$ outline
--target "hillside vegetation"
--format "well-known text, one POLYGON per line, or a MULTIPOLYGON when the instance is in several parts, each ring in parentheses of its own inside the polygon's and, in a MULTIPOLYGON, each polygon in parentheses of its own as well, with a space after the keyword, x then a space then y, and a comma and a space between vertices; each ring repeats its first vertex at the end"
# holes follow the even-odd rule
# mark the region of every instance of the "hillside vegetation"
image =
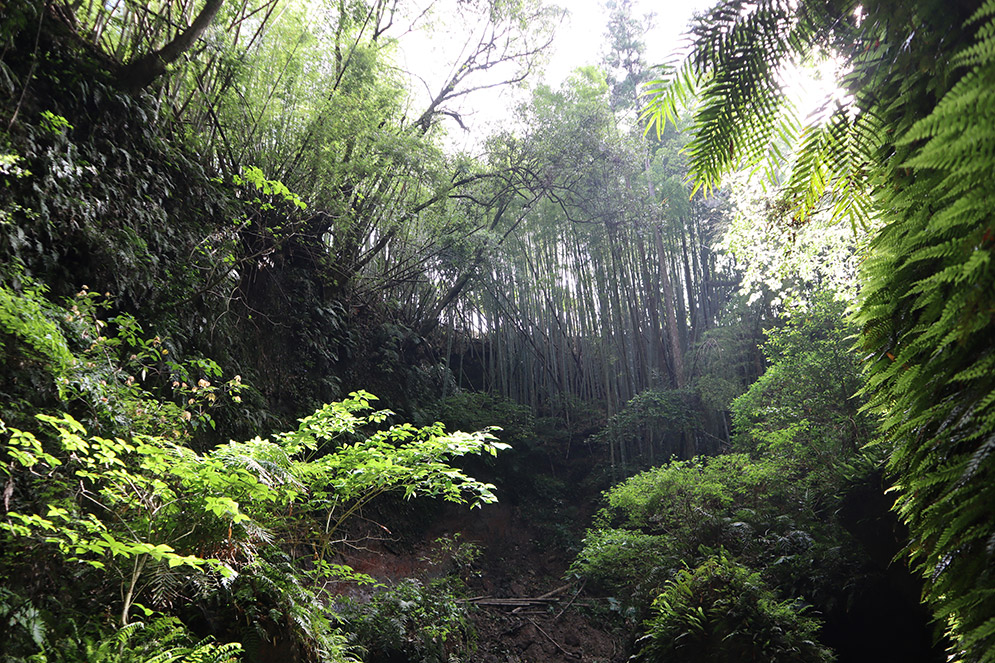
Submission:
POLYGON ((652 69, 643 59, 650 26, 629 0, 606 3, 604 60, 550 86, 538 78, 563 10, 536 0, 417 3, 370 0, 171 0, 111 2, 11 0, 0 18, 0 425, 0 659, 15 661, 721 661, 995 661, 993 602, 994 301, 991 167, 995 2, 723 2, 691 21, 689 46, 675 67, 652 69), (836 61, 841 88, 819 116, 802 121, 788 107, 784 72, 827 57, 836 61), (512 121, 456 150, 453 135, 471 130, 462 104, 482 89, 524 84, 512 121), (425 83, 399 65, 410 31, 466 44, 425 83))

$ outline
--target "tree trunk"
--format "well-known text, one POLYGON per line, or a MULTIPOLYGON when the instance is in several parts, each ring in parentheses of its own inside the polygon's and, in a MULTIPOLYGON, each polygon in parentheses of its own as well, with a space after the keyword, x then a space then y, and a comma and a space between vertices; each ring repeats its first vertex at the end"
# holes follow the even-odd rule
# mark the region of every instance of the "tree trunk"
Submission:
POLYGON ((667 268, 662 237, 658 223, 654 227, 654 237, 657 247, 657 251, 660 258, 658 264, 661 285, 663 292, 665 313, 667 317, 667 334, 672 356, 674 381, 677 388, 683 388, 685 384, 685 371, 677 321, 673 290, 667 268))
POLYGON ((175 61, 194 44, 214 20, 224 0, 206 0, 204 7, 188 28, 179 34, 161 49, 148 53, 133 60, 121 69, 118 78, 122 87, 131 91, 138 91, 144 89, 166 72, 167 66, 175 61))

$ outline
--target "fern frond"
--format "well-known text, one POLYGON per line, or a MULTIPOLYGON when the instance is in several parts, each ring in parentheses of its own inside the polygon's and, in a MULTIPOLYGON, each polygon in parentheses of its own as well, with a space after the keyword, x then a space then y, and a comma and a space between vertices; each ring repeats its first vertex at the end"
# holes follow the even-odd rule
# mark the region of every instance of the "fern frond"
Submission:
MULTIPOLYGON (((992 177, 995 167, 995 51, 990 42, 995 34, 995 0, 987 0, 973 19, 986 21, 975 33, 975 40, 950 59, 948 66, 960 75, 930 111, 894 140, 895 157, 880 200, 889 212, 889 224, 875 243, 875 257, 864 264, 867 287, 860 314, 871 352, 886 346, 896 361, 869 364, 868 390, 878 411, 884 413, 883 430, 894 445, 888 467, 902 482, 895 508, 913 533, 912 556, 927 582, 926 595, 936 614, 950 625, 950 634, 967 660, 983 663, 995 662, 995 582, 990 573, 995 540, 995 397, 995 267, 992 258, 992 211, 995 207, 992 177)), ((911 97, 896 100, 895 109, 915 103, 911 97)), ((900 97, 913 88, 906 82, 899 86, 900 97)))
POLYGON ((693 110, 696 121, 695 135, 687 147, 695 190, 702 188, 707 192, 716 186, 722 174, 739 167, 767 170, 769 179, 779 168, 783 156, 774 138, 795 140, 800 125, 794 112, 786 103, 781 84, 782 73, 789 64, 808 52, 813 35, 824 29, 826 18, 805 4, 801 13, 794 3, 774 0, 759 2, 737 1, 722 3, 697 19, 690 31, 695 46, 680 66, 667 70, 665 77, 650 84, 646 90, 649 100, 642 117, 659 132, 670 122, 675 122, 678 111, 691 106, 691 99, 699 99, 693 110))

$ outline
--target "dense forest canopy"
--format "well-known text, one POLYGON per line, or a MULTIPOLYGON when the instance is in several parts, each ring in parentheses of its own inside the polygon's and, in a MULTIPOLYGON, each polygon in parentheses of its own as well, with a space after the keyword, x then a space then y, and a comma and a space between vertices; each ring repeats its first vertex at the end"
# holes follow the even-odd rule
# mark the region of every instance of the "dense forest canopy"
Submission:
POLYGON ((690 21, 687 45, 664 67, 645 59, 652 22, 632 0, 605 2, 603 60, 552 84, 540 79, 564 11, 541 0, 477 0, 429 3, 395 0, 11 0, 0 17, 0 495, 0 655, 16 661, 393 661, 620 660, 995 661, 995 459, 995 355, 991 153, 995 120, 995 2, 723 0, 690 21), (473 97, 501 86, 519 86, 519 100, 504 122, 457 149, 473 97), (791 105, 790 74, 822 62, 840 76, 823 109, 803 119, 791 105), (402 38, 421 30, 452 56, 422 81, 405 69, 402 38), (479 508, 471 517, 415 497, 479 508))

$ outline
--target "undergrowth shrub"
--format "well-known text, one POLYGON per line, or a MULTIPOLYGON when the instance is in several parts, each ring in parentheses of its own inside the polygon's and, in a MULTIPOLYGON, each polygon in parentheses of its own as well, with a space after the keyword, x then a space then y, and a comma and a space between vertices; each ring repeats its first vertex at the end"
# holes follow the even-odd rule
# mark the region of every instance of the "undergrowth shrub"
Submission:
MULTIPOLYGON (((860 448, 874 436, 874 419, 861 411, 859 365, 850 352, 852 328, 846 323, 844 305, 828 295, 817 295, 769 334, 763 350, 770 364, 766 373, 731 403, 736 453, 674 461, 631 477, 605 493, 605 507, 598 513, 571 570, 617 600, 624 614, 640 617, 660 593, 687 593, 715 580, 748 589, 766 585, 782 599, 798 597, 797 605, 813 605, 840 623, 847 620, 848 604, 867 600, 867 592, 888 575, 848 529, 840 515, 847 494, 872 486, 880 455, 860 448)), ((666 650, 665 640, 675 634, 692 643, 703 631, 705 604, 688 604, 669 616, 673 633, 656 624, 660 642, 646 650, 646 660, 709 660, 708 655, 666 650)), ((745 660, 820 660, 792 650, 750 650, 736 644, 745 660)), ((745 624, 721 626, 731 646, 754 628, 745 624)), ((716 648, 713 660, 738 660, 734 656, 716 648)), ((876 517, 871 505, 849 519, 876 517)), ((753 619, 753 607, 741 614, 742 619, 753 619)), ((663 619, 658 603, 654 619, 663 619)), ((764 599, 762 613, 773 604, 764 599)), ((710 651, 703 640, 700 651, 710 651)), ((732 603, 718 611, 736 608, 732 603)))
POLYGON ((49 654, 41 654, 31 658, 32 663, 66 663, 77 661, 93 663, 236 663, 241 660, 242 649, 239 643, 217 644, 211 637, 198 639, 175 617, 149 615, 148 621, 134 621, 107 635, 83 638, 79 643, 61 642, 61 647, 49 654))
POLYGON ((215 427, 214 415, 221 411, 239 411, 242 391, 248 387, 238 375, 224 381, 220 367, 212 359, 194 356, 183 358, 170 350, 171 340, 148 335, 133 315, 114 312, 114 299, 83 286, 82 290, 58 303, 50 300, 48 288, 21 274, 16 288, 0 283, 0 356, 5 360, 0 368, 0 419, 18 425, 30 419, 29 412, 47 409, 65 409, 89 428, 107 434, 144 433, 169 435, 186 439, 215 427))
MULTIPOLYGON (((357 661, 326 588, 328 582, 335 574, 309 571, 281 551, 269 550, 247 567, 230 583, 222 583, 203 593, 203 600, 217 619, 221 617, 234 628, 234 636, 243 644, 248 661, 265 660, 265 648, 291 652, 296 661, 320 663, 344 663, 357 661)), ((343 580, 348 577, 364 584, 372 583, 371 579, 343 570, 343 580)))
POLYGON ((477 636, 469 616, 470 604, 464 601, 467 595, 465 585, 457 578, 451 576, 427 581, 409 578, 379 590, 364 604, 354 601, 345 602, 342 615, 352 634, 354 644, 364 652, 363 660, 367 663, 387 663, 401 657, 405 660, 420 663, 454 663, 471 661, 477 636))
POLYGON ((687 461, 677 461, 633 476, 605 493, 606 506, 598 513, 571 570, 633 607, 643 604, 686 562, 703 559, 712 549, 725 548, 754 568, 771 568, 796 588, 820 577, 807 572, 817 566, 813 557, 826 541, 843 534, 822 521, 811 505, 816 495, 794 465, 778 460, 754 460, 741 453, 714 457, 700 457, 687 461), (793 574, 795 564, 806 571, 793 574))
MULTIPOLYGON (((530 407, 490 393, 460 391, 436 404, 428 412, 448 426, 468 430, 500 422, 500 439, 512 448, 494 460, 484 459, 488 467, 473 470, 475 474, 489 476, 510 502, 520 509, 521 515, 542 534, 535 539, 540 548, 576 550, 579 546, 582 519, 578 507, 597 494, 597 490, 570 480, 573 468, 587 463, 580 442, 591 427, 591 409, 583 410, 578 403, 566 398, 556 404, 556 416, 537 416, 530 407)), ((583 470, 583 475, 600 474, 597 467, 593 472, 583 470)))
POLYGON ((33 603, 30 599, 0 587, 0 620, 5 638, 2 660, 11 662, 50 663, 232 663, 241 660, 242 648, 239 643, 217 643, 212 637, 198 638, 175 617, 157 614, 148 609, 144 618, 135 620, 123 627, 114 628, 79 614, 61 614, 58 619, 33 603))
POLYGON ((815 643, 819 621, 803 614, 803 606, 793 601, 780 601, 757 573, 721 555, 710 557, 696 568, 681 570, 653 602, 652 615, 644 623, 645 634, 637 643, 638 650, 633 660, 639 663, 663 663, 673 661, 684 663, 741 663, 745 661, 763 661, 767 663, 827 663, 834 659, 829 651, 815 643))
MULTIPOLYGON (((363 578, 329 561, 344 538, 339 528, 374 498, 393 491, 405 499, 426 495, 457 503, 494 501, 493 485, 473 479, 446 461, 452 458, 505 448, 488 433, 447 432, 440 426, 382 425, 393 413, 372 408, 373 395, 358 391, 343 401, 327 404, 285 433, 197 450, 208 408, 223 397, 237 403, 241 383, 237 376, 219 389, 201 374, 217 379, 215 363, 197 359, 177 363, 161 338, 146 339, 135 319, 124 314, 111 318, 102 315, 104 298, 84 290, 62 308, 46 300, 44 289, 25 286, 19 292, 0 284, 0 348, 15 383, 27 375, 47 386, 53 415, 39 414, 30 394, 3 404, 0 432, 0 484, 4 486, 4 514, 0 522, 0 569, 18 603, 5 611, 7 624, 21 630, 18 639, 0 643, 0 656, 33 656, 106 630, 113 618, 124 629, 148 608, 190 617, 193 606, 218 605, 237 591, 242 618, 255 616, 246 632, 289 641, 301 660, 343 661, 349 656, 337 621, 322 612, 323 598, 311 588, 363 578), (307 565, 280 556, 307 549, 307 565), (83 422, 59 408, 82 413, 83 422), (81 625, 67 634, 64 622, 81 625)), ((211 661, 215 650, 193 647, 211 661)))

